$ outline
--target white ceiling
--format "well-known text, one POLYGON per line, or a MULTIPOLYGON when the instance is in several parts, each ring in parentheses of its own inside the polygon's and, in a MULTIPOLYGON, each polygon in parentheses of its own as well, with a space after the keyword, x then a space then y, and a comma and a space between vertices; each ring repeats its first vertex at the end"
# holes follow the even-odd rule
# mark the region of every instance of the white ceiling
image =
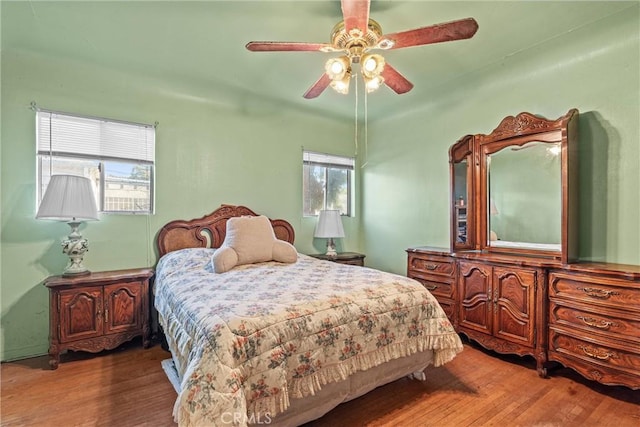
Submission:
MULTIPOLYGON (((238 97, 258 100, 264 98, 317 112, 353 118, 355 97, 338 95, 328 88, 318 99, 306 100, 301 96, 321 75, 325 61, 331 54, 315 52, 248 52, 244 45, 253 40, 328 42, 332 27, 341 20, 340 2, 335 0, 315 1, 148 1, 106 2, 10 1, 2 0, 2 49, 21 50, 91 63, 127 73, 139 73, 173 82, 177 91, 199 92, 184 95, 207 97, 228 97, 227 103, 238 97)), ((368 97, 369 116, 372 120, 379 115, 415 109, 437 89, 471 78, 474 72, 497 64, 512 55, 526 54, 527 50, 627 8, 636 6, 638 2, 588 1, 373 1, 370 16, 380 23, 385 34, 470 17, 475 18, 480 28, 472 39, 384 52, 385 58, 416 86, 411 92, 400 96, 385 87, 368 97)))

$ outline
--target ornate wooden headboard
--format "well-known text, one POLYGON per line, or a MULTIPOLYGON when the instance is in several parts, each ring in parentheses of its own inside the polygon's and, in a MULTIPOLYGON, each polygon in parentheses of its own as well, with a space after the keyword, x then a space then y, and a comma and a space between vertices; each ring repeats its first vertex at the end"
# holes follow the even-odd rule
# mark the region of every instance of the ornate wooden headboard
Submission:
MULTIPOLYGON (((213 212, 198 219, 172 221, 163 226, 159 231, 156 242, 160 257, 172 251, 187 248, 219 248, 225 239, 227 220, 232 217, 245 216, 257 216, 257 214, 245 206, 223 205, 213 212)), ((281 219, 270 220, 277 238, 293 244, 295 236, 294 230, 290 223, 281 219)))

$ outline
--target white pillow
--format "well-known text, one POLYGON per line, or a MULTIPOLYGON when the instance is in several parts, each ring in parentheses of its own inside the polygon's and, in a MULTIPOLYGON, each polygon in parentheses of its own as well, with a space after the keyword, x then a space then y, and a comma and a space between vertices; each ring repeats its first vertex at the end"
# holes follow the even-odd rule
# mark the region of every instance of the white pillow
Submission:
POLYGON ((289 243, 276 238, 271 223, 267 216, 246 216, 230 218, 227 222, 225 239, 221 246, 213 255, 214 272, 223 273, 238 265, 270 261, 272 260, 285 263, 293 263, 297 261, 297 252, 294 246, 289 243))

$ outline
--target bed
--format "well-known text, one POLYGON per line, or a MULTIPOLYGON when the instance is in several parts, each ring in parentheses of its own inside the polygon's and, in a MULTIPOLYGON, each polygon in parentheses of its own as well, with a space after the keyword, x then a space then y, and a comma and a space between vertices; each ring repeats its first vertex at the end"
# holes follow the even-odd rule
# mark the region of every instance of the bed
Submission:
MULTIPOLYGON (((420 377, 427 365, 441 366, 462 351, 462 344, 446 316, 432 295, 414 280, 374 269, 323 261, 299 253, 291 264, 271 261, 239 265, 224 273, 215 273, 213 259, 225 241, 227 223, 231 218, 259 216, 247 207, 224 205, 210 214, 192 221, 172 221, 161 229, 157 238, 159 256, 154 284, 154 300, 160 326, 164 333, 179 383, 174 416, 180 426, 257 424, 296 425, 318 418, 341 403, 358 397, 379 386, 408 375, 420 377)), ((285 220, 269 220, 275 238, 294 244, 294 228, 285 220)))

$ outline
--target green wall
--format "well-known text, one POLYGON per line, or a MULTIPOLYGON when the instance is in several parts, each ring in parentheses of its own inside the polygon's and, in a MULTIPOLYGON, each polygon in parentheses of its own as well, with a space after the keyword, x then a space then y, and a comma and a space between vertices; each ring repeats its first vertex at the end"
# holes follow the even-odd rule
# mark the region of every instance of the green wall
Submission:
MULTIPOLYGON (((259 213, 290 221, 296 229, 296 246, 301 253, 316 253, 324 250, 324 241, 312 237, 316 218, 302 218, 302 148, 344 155, 354 155, 353 122, 303 114, 280 104, 276 105, 248 96, 232 96, 223 89, 207 88, 173 80, 169 83, 145 77, 120 74, 116 71, 53 58, 6 51, 2 53, 2 199, 1 293, 2 315, 2 360, 46 353, 48 344, 48 295, 42 283, 47 276, 61 273, 67 260, 58 243, 70 232, 67 224, 35 220, 36 203, 35 114, 29 107, 32 100, 43 108, 146 123, 159 122, 156 138, 156 214, 152 216, 101 215, 101 221, 85 224, 81 230, 91 246, 84 263, 92 271, 151 266, 156 262, 154 239, 159 228, 170 220, 200 217, 223 204, 245 204, 259 213)), ((347 238, 339 240, 339 249, 358 251, 358 216, 343 221, 347 238)))
POLYGON ((640 53, 639 9, 637 3, 630 8, 555 39, 542 42, 534 48, 511 56, 478 72, 470 73, 432 93, 419 111, 396 116, 370 124, 368 162, 362 171, 364 221, 361 236, 369 264, 385 270, 406 274, 406 249, 411 246, 424 245, 449 247, 449 189, 448 148, 465 134, 490 133, 504 117, 526 111, 554 120, 573 108, 579 108, 580 254, 581 259, 640 265, 640 53))

